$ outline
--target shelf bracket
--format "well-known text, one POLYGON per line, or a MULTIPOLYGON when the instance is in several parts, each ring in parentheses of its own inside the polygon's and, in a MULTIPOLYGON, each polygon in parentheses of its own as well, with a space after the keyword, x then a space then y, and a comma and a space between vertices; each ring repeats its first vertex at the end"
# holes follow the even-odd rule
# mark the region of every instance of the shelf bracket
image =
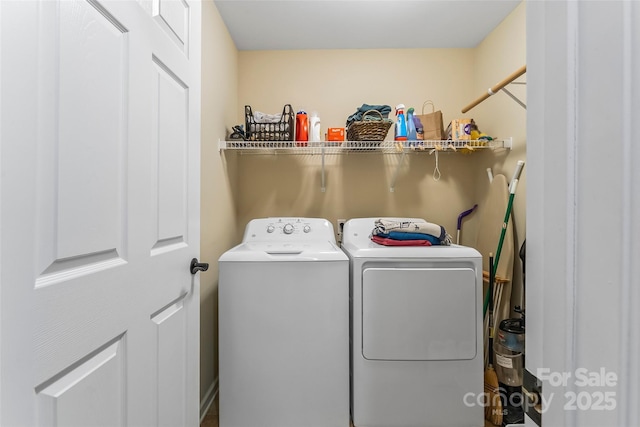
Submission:
POLYGON ((513 137, 509 137, 503 140, 503 147, 509 150, 511 150, 513 147, 513 137))
POLYGON ((513 93, 506 89, 506 87, 503 87, 501 90, 507 94, 510 97, 517 103, 526 110, 527 108, 525 103, 524 103, 513 94, 513 93))
POLYGON ((321 165, 322 163, 321 170, 321 191, 322 193, 326 192, 325 171, 325 151, 324 144, 322 144, 321 153, 321 165))

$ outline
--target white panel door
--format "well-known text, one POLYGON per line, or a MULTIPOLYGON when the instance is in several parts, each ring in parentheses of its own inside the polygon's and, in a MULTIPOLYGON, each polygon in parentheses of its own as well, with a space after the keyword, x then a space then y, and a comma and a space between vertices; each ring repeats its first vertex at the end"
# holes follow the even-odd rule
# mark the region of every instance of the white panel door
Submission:
POLYGON ((526 310, 526 353, 524 383, 531 391, 541 387, 541 407, 530 406, 525 425, 584 427, 640 426, 640 358, 640 315, 638 309, 640 301, 640 177, 637 120, 640 112, 640 1, 585 1, 551 2, 528 1, 527 6, 527 166, 528 170, 527 207, 527 245, 526 310), (595 243, 593 230, 603 227, 605 239, 595 243))
POLYGON ((199 281, 189 270, 189 262, 199 254, 200 3, 181 0, 127 1, 79 0, 0 2, 0 176, 0 239, 0 426, 198 426, 199 416, 199 281))

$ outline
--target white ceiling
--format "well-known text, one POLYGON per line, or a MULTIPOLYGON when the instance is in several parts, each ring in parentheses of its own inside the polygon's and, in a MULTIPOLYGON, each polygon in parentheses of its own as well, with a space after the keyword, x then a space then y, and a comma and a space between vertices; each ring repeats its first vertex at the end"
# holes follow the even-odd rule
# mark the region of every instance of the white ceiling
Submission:
POLYGON ((522 0, 296 0, 214 0, 238 50, 330 49, 437 48, 472 48, 479 44, 522 0))

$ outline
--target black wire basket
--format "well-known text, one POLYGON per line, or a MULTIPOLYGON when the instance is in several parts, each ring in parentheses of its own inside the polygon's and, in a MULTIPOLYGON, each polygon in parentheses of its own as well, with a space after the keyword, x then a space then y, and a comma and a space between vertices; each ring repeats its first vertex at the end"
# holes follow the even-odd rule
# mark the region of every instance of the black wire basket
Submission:
POLYGON ((291 104, 285 104, 283 108, 282 115, 279 122, 274 123, 266 122, 258 122, 255 118, 250 105, 245 105, 246 139, 248 141, 294 141, 294 124, 295 116, 291 104))

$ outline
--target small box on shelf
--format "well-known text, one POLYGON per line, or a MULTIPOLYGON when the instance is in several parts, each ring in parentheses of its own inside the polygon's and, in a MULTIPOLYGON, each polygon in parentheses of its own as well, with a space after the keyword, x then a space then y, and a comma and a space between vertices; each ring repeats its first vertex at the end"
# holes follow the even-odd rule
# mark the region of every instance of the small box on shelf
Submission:
POLYGON ((335 145, 333 146, 340 145, 344 141, 345 137, 345 128, 327 128, 326 139, 328 146, 335 145))

